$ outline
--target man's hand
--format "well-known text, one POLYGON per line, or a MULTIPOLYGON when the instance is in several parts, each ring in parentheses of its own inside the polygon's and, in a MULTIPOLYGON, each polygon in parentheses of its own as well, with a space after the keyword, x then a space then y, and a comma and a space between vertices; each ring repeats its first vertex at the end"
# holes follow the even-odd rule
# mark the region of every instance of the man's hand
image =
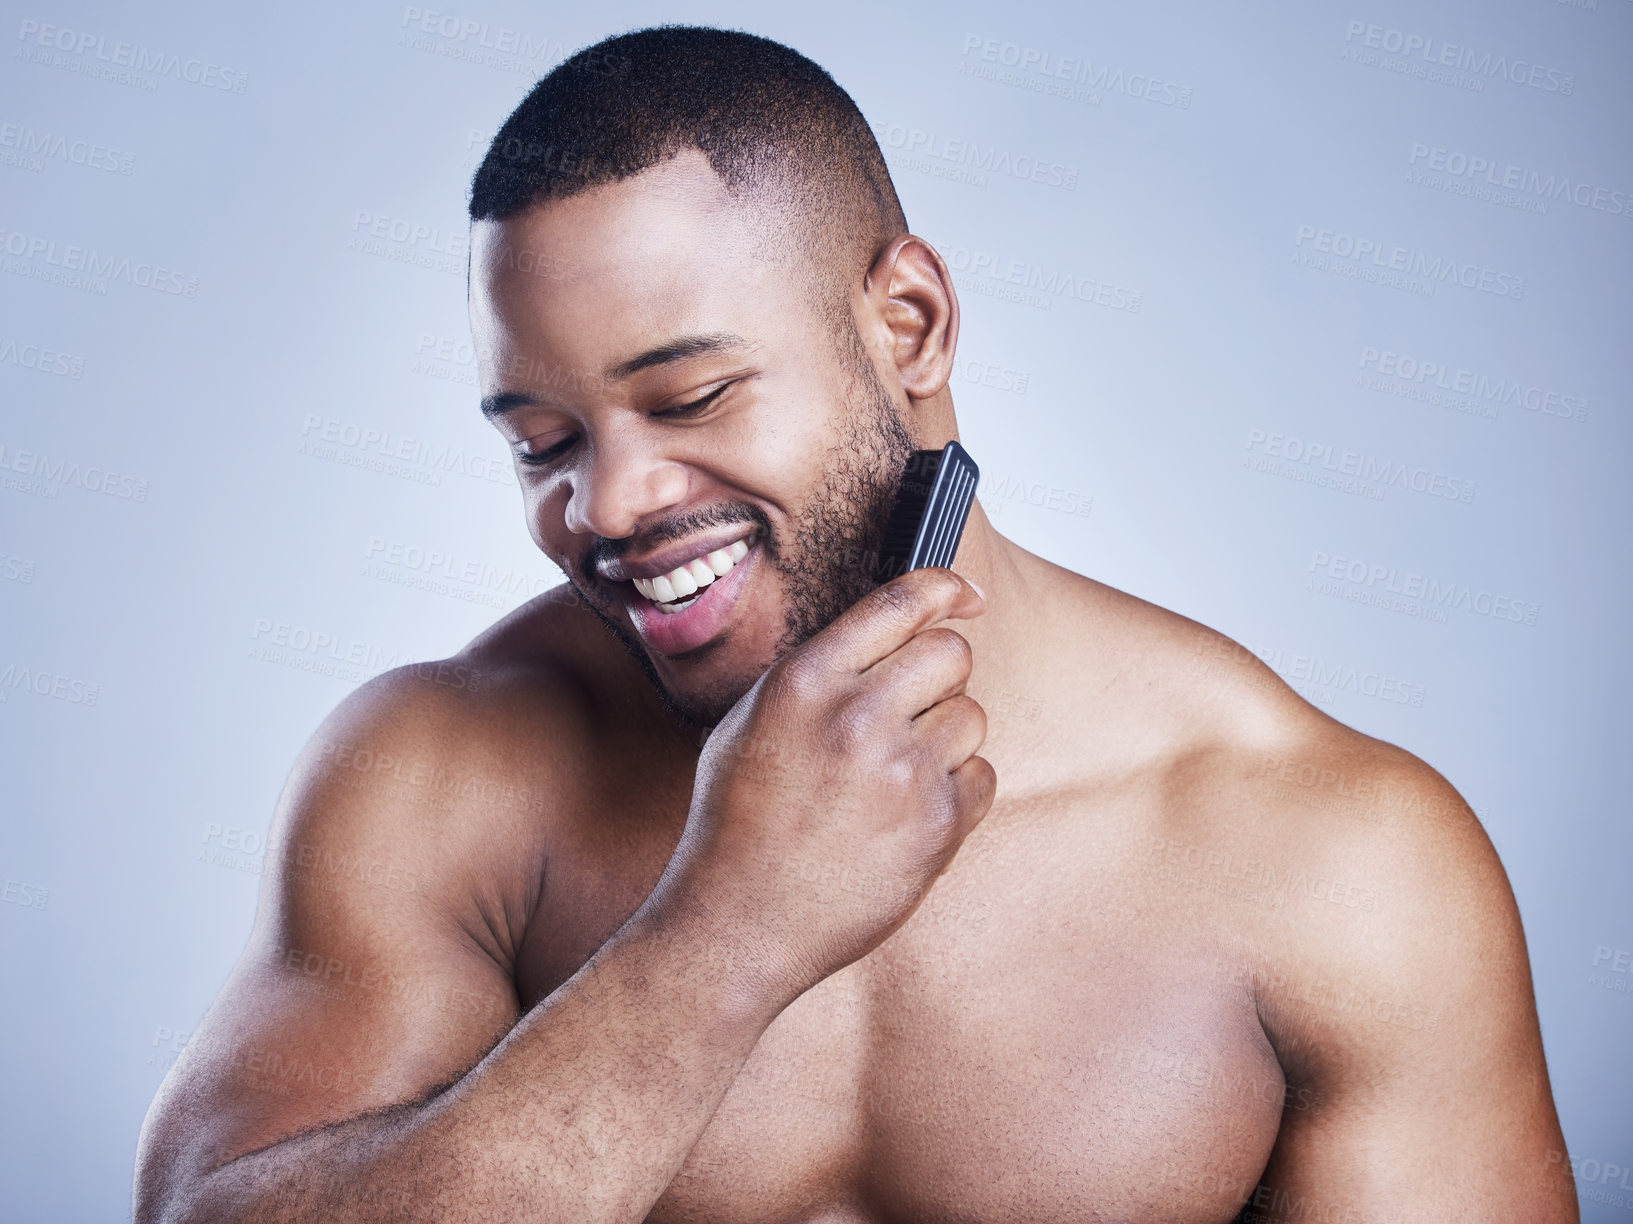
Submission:
POLYGON ((716 727, 699 761, 688 826, 652 901, 662 906, 677 896, 709 913, 757 958, 766 978, 792 998, 870 951, 903 924, 992 802, 997 783, 991 764, 975 754, 986 736, 986 715, 964 691, 973 662, 968 640, 939 621, 980 615, 985 605, 977 590, 946 568, 913 571, 881 586, 769 669, 716 727), (846 888, 790 887, 791 878, 845 872, 846 888))

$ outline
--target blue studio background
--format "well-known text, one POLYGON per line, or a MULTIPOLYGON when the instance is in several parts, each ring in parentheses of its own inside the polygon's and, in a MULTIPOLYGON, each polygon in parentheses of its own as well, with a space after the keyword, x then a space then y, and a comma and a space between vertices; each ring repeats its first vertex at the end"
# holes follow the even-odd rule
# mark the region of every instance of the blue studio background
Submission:
POLYGON ((756 3, 294 3, 209 12, 180 3, 6 3, 0 13, 0 704, 0 985, 0 1215, 30 1221, 125 1218, 137 1129, 162 1075, 224 980, 249 931, 272 806, 295 753, 328 709, 370 674, 447 653, 558 577, 526 537, 503 443, 479 418, 465 307, 464 207, 470 176, 494 129, 538 76, 577 47, 617 30, 672 19, 743 27, 789 42, 829 69, 875 125, 913 228, 952 264, 965 315, 954 397, 996 526, 1037 553, 1217 627, 1255 650, 1333 716, 1424 756, 1468 796, 1504 858, 1526 924, 1549 1063, 1586 1221, 1633 1221, 1633 835, 1628 818, 1630 274, 1633 270, 1633 0, 1052 3, 838 1, 773 9, 756 3))

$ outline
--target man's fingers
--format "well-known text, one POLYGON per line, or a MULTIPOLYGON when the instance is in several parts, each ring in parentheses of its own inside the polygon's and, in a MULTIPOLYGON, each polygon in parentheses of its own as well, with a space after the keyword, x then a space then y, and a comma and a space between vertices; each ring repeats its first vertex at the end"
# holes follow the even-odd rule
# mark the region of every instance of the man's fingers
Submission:
POLYGON ((936 757, 949 772, 954 772, 974 756, 984 742, 988 726, 985 710, 972 698, 962 692, 940 701, 914 720, 914 734, 934 746, 936 757))
POLYGON ((958 825, 955 844, 960 846, 969 833, 986 815, 990 809, 996 793, 997 782, 995 770, 985 758, 973 756, 951 774, 958 794, 958 825))
POLYGON ((946 567, 928 567, 907 573, 873 590, 808 641, 804 652, 819 666, 858 675, 887 657, 923 630, 946 618, 971 618, 984 612, 985 603, 975 588, 946 567))
POLYGON ((862 683, 882 700, 903 719, 909 719, 964 690, 973 668, 973 654, 967 639, 946 624, 923 629, 903 645, 870 668, 863 676, 862 683))

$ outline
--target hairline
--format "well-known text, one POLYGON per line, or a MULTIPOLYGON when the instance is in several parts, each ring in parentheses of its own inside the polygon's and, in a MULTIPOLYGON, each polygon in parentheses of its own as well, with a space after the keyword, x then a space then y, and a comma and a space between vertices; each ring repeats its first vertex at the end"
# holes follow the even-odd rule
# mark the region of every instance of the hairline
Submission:
MULTIPOLYGON (((737 183, 717 166, 706 148, 694 141, 683 141, 651 163, 616 177, 585 181, 569 190, 541 190, 520 207, 468 220, 472 231, 479 224, 503 225, 558 202, 570 200, 598 188, 617 186, 667 164, 690 150, 702 155, 732 204, 740 213, 790 217, 787 223, 748 227, 751 235, 750 257, 780 267, 789 278, 806 282, 800 296, 821 322, 845 368, 853 365, 859 336, 850 298, 856 275, 843 266, 862 239, 848 245, 805 206, 799 188, 801 175, 773 157, 760 162, 761 174, 738 176, 737 183), (815 234, 817 250, 790 257, 773 252, 782 237, 790 247, 815 234), (811 269, 815 274, 803 278, 802 270, 811 269), (821 250, 825 238, 828 250, 821 250)), ((868 186, 881 232, 891 226, 889 202, 880 198, 869 181, 868 186)), ((897 235, 875 235, 874 247, 861 262, 864 274, 883 245, 897 235)), ((467 301, 472 289, 473 243, 467 242, 467 301)))

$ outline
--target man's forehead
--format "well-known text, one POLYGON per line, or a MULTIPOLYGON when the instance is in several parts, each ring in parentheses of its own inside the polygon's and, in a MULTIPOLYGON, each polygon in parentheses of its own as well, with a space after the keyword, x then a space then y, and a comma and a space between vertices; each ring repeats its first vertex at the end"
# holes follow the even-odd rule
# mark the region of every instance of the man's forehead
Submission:
POLYGON ((772 218, 767 211, 733 195, 699 150, 688 149, 629 178, 592 187, 572 196, 544 201, 502 221, 477 221, 472 228, 473 278, 484 277, 495 290, 512 274, 534 275, 571 284, 593 278, 612 280, 688 265, 708 266, 750 257, 772 218))
POLYGON ((472 325, 480 343, 501 365, 513 363, 517 351, 597 373, 659 339, 683 334, 756 333, 769 315, 801 300, 799 286, 786 269, 763 260, 765 210, 734 198, 700 152, 691 150, 627 179, 540 204, 504 221, 475 223, 472 233, 472 325))

